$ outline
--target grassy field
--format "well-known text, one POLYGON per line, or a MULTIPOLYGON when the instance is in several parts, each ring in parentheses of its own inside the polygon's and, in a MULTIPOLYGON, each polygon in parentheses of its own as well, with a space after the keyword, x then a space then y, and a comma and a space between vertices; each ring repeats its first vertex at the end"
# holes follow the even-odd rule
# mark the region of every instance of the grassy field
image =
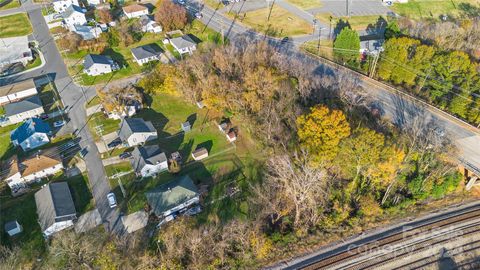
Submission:
POLYGON ((386 24, 386 18, 377 15, 357 16, 351 16, 350 18, 342 17, 337 17, 333 16, 329 13, 318 13, 315 17, 321 22, 327 25, 330 25, 330 17, 332 17, 331 24, 333 29, 339 20, 342 20, 346 22, 350 25, 352 29, 357 30, 366 30, 370 24, 373 28, 377 23, 381 24, 384 19, 386 24))
POLYGON ((42 85, 39 89, 39 96, 43 105, 45 113, 50 113, 62 108, 63 107, 60 99, 58 95, 53 87, 52 83, 48 83, 50 84, 42 85))
POLYGON ((12 156, 15 152, 13 145, 10 140, 10 133, 22 123, 18 123, 18 124, 6 126, 7 127, 0 127, 0 159, 4 160, 12 156))
POLYGON ((407 3, 395 3, 391 8, 392 10, 400 15, 413 19, 420 19, 431 18, 436 20, 440 19, 440 16, 445 14, 450 16, 457 17, 461 17, 461 13, 474 11, 478 14, 480 14, 480 2, 477 0, 462 0, 458 1, 448 0, 411 0, 407 3))
POLYGON ((32 27, 26 13, 19 13, 16 14, 0 17, 0 38, 5 38, 9 37, 22 36, 32 33, 32 27))
MULTIPOLYGON (((278 37, 301 35, 312 33, 312 26, 300 18, 295 16, 279 6, 275 5, 272 10, 269 21, 267 23, 267 18, 271 9, 265 8, 239 14, 237 19, 244 24, 252 28, 256 31, 261 33, 265 33, 268 35, 278 37)), ((229 13, 227 15, 233 18, 237 14, 229 13)))
POLYGON ((10 3, 2 7, 0 7, 0 10, 6 10, 8 9, 20 7, 20 2, 17 0, 12 0, 10 3))
POLYGON ((99 112, 89 116, 88 122, 88 126, 90 130, 92 135, 96 141, 100 140, 100 136, 101 136, 114 132, 119 129, 120 120, 111 119, 106 117, 105 116, 102 112, 99 112), (96 127, 101 125, 101 133, 97 133, 96 127))
POLYGON ((317 8, 322 6, 321 0, 287 0, 287 2, 289 2, 294 5, 302 9, 307 10, 305 9, 317 8))

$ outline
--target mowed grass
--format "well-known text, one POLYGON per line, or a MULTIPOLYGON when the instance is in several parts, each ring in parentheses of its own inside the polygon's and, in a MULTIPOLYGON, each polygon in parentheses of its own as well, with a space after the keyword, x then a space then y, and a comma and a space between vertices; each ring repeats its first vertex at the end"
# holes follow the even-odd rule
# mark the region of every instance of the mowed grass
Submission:
MULTIPOLYGON (((329 13, 318 13, 315 17, 321 22, 327 25, 330 25, 330 17, 332 17, 331 23, 333 29, 339 20, 342 20, 349 23, 352 29, 357 30, 366 30, 369 25, 375 26, 379 20, 385 20, 386 24, 386 18, 382 16, 377 15, 355 16, 351 16, 350 18, 344 17, 337 17, 333 16, 329 13)), ((383 25, 384 28, 387 25, 383 25)))
POLYGON ((6 126, 7 127, 0 127, 0 160, 4 160, 12 156, 16 151, 14 148, 13 144, 11 143, 10 136, 11 131, 12 131, 18 127, 22 123, 18 123, 18 124, 6 126))
POLYGON ((120 121, 120 120, 111 119, 106 117, 105 116, 101 111, 90 116, 89 115, 88 126, 95 140, 96 141, 100 140, 100 137, 107 134, 114 132, 119 129, 120 121))
POLYGON ((10 3, 2 7, 0 7, 0 10, 6 10, 8 9, 20 7, 20 2, 17 0, 12 0, 10 3))
POLYGON ((322 6, 321 0, 288 0, 286 1, 302 9, 306 9, 317 8, 322 6))
MULTIPOLYGON (((302 19, 295 16, 284 9, 276 5, 274 5, 268 21, 267 20, 270 10, 269 8, 265 8, 247 12, 248 13, 240 13, 237 20, 261 33, 265 33, 268 35, 278 37, 302 35, 312 33, 312 26, 302 19)), ((234 17, 237 15, 229 12, 228 16, 234 17)))
POLYGON ((396 3, 390 8, 399 15, 413 19, 422 19, 429 18, 439 20, 441 15, 445 15, 457 17, 461 15, 463 11, 467 11, 467 9, 477 9, 476 13, 480 12, 480 2, 477 0, 462 0, 458 1, 446 0, 411 0, 407 3, 396 3))
POLYGON ((19 13, 16 14, 0 17, 0 38, 14 37, 19 36, 29 35, 32 31, 32 27, 26 13, 19 13))

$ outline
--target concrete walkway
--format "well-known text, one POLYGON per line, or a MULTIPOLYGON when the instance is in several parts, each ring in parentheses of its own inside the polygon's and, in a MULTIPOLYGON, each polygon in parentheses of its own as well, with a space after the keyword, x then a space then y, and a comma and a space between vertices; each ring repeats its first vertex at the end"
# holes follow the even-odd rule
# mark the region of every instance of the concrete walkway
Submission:
POLYGON ((97 104, 99 105, 96 105, 86 108, 86 113, 87 117, 95 113, 100 112, 101 112, 101 110, 102 104, 97 104))
POLYGON ((80 216, 74 227, 76 233, 80 233, 85 232, 92 229, 96 227, 102 223, 102 220, 99 212, 96 208, 94 210, 87 212, 80 216))
POLYGON ((148 221, 148 216, 146 212, 142 211, 138 211, 127 216, 123 216, 122 219, 123 224, 128 233, 131 233, 143 228, 147 225, 148 221))

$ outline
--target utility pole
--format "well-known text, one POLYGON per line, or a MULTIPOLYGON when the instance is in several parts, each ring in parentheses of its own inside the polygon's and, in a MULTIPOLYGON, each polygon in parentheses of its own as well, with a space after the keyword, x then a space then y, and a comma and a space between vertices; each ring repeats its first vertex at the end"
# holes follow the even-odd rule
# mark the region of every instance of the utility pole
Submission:
POLYGON ((370 75, 369 77, 373 78, 373 77, 375 73, 376 66, 380 55, 380 51, 377 52, 379 53, 376 53, 372 63, 372 66, 370 71, 370 75))
POLYGON ((317 51, 317 55, 321 56, 320 55, 320 51, 321 39, 321 33, 322 27, 319 27, 319 34, 318 38, 317 51))
POLYGON ((418 91, 419 92, 421 91, 423 87, 426 82, 426 81, 429 76, 432 69, 432 66, 430 66, 419 88, 418 91))
POLYGON ((346 0, 346 17, 349 18, 349 0, 346 0))

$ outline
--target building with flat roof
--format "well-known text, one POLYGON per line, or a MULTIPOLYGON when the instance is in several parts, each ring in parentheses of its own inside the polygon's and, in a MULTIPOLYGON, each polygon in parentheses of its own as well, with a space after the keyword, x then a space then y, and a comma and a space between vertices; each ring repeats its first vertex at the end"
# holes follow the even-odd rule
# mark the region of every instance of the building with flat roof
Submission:
POLYGON ((17 36, 19 37, 0 38, 0 68, 8 65, 17 63, 21 63, 25 65, 34 58, 31 50, 29 46, 28 36, 17 36))

